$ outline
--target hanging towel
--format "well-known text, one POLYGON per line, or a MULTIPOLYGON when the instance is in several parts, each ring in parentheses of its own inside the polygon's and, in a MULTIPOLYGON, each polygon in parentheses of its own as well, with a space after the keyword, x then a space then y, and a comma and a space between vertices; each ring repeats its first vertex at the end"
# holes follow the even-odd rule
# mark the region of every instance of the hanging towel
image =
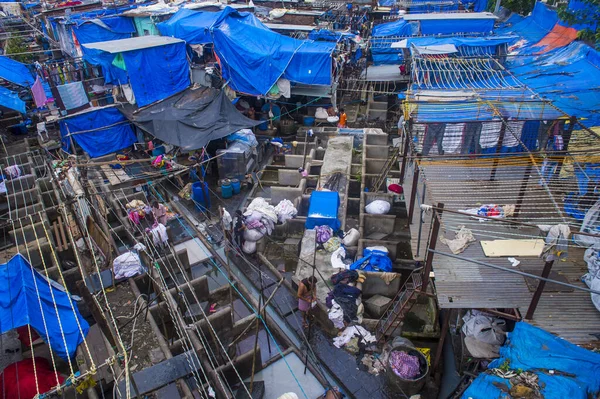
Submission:
POLYGON ((40 79, 38 75, 35 82, 31 88, 32 94, 34 98, 35 103, 38 108, 45 106, 47 99, 44 88, 40 79))

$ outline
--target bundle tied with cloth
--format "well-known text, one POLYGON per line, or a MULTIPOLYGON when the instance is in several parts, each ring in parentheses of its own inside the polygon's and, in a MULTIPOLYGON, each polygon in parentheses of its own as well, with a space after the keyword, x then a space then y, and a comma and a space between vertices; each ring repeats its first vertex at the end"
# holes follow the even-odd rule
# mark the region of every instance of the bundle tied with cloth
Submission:
POLYGON ((264 235, 271 235, 276 224, 283 223, 297 216, 297 211, 293 204, 287 199, 282 200, 275 206, 270 205, 263 197, 256 197, 250 204, 244 214, 244 220, 246 227, 244 231, 244 241, 243 251, 248 254, 256 252, 256 242, 260 240, 264 235))

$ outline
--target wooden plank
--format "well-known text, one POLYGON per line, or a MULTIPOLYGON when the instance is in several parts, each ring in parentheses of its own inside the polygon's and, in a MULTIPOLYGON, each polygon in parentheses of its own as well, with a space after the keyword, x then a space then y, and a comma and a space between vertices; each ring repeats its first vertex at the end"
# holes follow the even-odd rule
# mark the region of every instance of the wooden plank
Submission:
POLYGON ((545 244, 543 239, 514 239, 510 240, 502 240, 480 241, 481 246, 486 257, 491 257, 523 256, 526 257, 540 257, 542 253, 545 244))
POLYGON ((56 243, 58 251, 60 252, 64 249, 62 249, 61 238, 59 234, 58 228, 58 224, 57 222, 53 222, 53 226, 55 238, 56 243))
POLYGON ((64 224, 61 216, 58 216, 58 220, 59 230, 61 234, 62 239, 63 247, 65 250, 69 247, 64 228, 64 224))

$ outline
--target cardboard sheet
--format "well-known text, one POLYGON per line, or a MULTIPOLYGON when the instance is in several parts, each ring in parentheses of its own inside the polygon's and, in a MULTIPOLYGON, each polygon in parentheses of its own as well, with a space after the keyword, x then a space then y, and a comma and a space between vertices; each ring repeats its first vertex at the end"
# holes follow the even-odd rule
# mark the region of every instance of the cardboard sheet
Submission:
POLYGON ((513 257, 517 256, 536 257, 540 257, 545 244, 543 239, 525 239, 521 240, 513 239, 503 240, 481 241, 481 245, 485 255, 488 257, 506 257, 510 256, 513 257))

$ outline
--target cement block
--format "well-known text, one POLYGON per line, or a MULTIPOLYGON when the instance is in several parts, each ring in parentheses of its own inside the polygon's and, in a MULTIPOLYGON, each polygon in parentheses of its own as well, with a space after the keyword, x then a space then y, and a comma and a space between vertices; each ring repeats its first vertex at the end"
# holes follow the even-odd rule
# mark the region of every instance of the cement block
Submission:
POLYGON ((302 175, 296 170, 280 169, 278 172, 278 181, 279 185, 284 186, 291 186, 296 187, 300 182, 302 175))
POLYGON ((399 290, 401 286, 402 277, 401 274, 397 273, 397 277, 395 278, 388 284, 380 278, 381 274, 378 272, 363 272, 367 278, 363 284, 363 297, 367 298, 368 297, 377 294, 392 298, 396 295, 399 290))
POLYGON ((392 299, 378 294, 364 301, 365 310, 373 317, 378 318, 382 316, 392 300, 392 299))

